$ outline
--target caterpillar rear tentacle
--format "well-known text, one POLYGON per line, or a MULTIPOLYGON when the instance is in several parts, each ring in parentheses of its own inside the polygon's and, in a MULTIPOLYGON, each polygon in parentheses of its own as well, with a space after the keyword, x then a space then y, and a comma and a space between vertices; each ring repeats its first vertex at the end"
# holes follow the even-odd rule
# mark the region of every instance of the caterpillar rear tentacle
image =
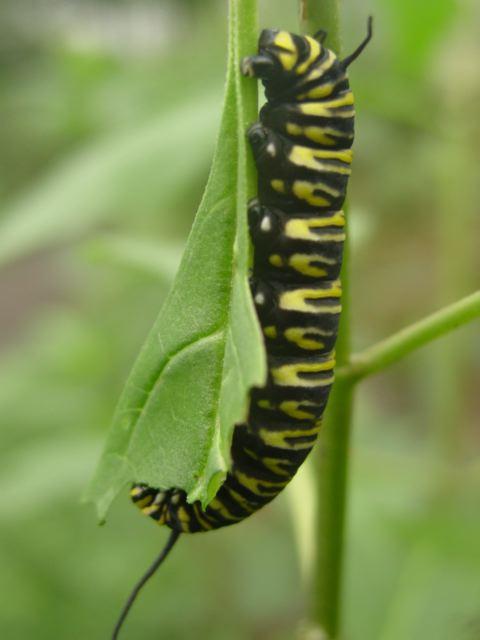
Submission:
POLYGON ((131 489, 131 498, 144 514, 176 531, 190 533, 219 528, 243 520, 274 498, 289 482, 314 445, 334 377, 335 345, 341 308, 341 287, 339 279, 346 222, 342 210, 350 173, 354 132, 354 101, 345 69, 361 53, 373 34, 369 18, 367 37, 351 55, 342 60, 322 44, 326 34, 319 32, 316 38, 267 29, 260 34, 258 54, 245 58, 241 64, 242 74, 262 79, 267 99, 258 121, 247 132, 258 172, 258 197, 249 204, 248 218, 254 256, 251 284, 252 297, 264 336, 268 368, 268 379, 265 387, 252 389, 247 423, 235 426, 231 451, 231 467, 215 498, 204 510, 198 502, 189 505, 184 491, 174 488, 159 490, 138 483, 131 489))

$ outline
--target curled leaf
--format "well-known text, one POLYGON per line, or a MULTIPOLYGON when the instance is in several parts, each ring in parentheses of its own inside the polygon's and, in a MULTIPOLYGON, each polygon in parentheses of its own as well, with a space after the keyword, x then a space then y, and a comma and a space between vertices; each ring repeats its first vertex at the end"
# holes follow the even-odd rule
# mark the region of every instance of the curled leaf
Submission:
POLYGON ((229 52, 226 90, 222 120, 211 172, 173 287, 135 364, 120 400, 101 460, 86 497, 95 503, 102 519, 113 499, 128 482, 143 482, 156 487, 179 487, 187 492, 189 500, 201 500, 204 506, 212 499, 223 480, 229 465, 230 446, 234 424, 246 418, 249 389, 264 382, 266 371, 263 344, 248 285, 248 233, 246 221, 247 202, 253 188, 252 169, 247 167, 246 124, 256 118, 256 83, 241 78, 239 70, 240 57, 254 50, 257 30, 254 0, 231 0, 229 22, 229 52))

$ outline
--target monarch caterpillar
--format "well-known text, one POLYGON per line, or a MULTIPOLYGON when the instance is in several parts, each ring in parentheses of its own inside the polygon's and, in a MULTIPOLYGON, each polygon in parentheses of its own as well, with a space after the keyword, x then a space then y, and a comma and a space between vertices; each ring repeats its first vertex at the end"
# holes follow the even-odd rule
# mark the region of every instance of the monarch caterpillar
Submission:
POLYGON ((266 385, 251 391, 249 415, 246 423, 235 426, 231 450, 231 468, 213 501, 204 510, 199 502, 187 503, 185 491, 175 488, 161 490, 137 483, 131 490, 131 498, 144 514, 169 527, 172 532, 165 548, 131 594, 114 631, 114 640, 139 590, 167 555, 181 533, 212 530, 241 521, 272 500, 290 481, 315 443, 333 379, 335 360, 334 350, 341 307, 340 273, 345 223, 342 209, 350 171, 354 133, 354 101, 346 73, 348 67, 360 54, 372 37, 372 21, 369 17, 367 36, 352 54, 342 60, 322 44, 327 34, 321 30, 313 37, 295 35, 283 30, 263 30, 260 36, 257 55, 242 59, 241 70, 244 75, 262 79, 267 100, 258 120, 247 132, 258 172, 258 197, 250 203, 248 213, 250 233, 254 251, 251 290, 258 318, 263 331, 269 376, 266 385))

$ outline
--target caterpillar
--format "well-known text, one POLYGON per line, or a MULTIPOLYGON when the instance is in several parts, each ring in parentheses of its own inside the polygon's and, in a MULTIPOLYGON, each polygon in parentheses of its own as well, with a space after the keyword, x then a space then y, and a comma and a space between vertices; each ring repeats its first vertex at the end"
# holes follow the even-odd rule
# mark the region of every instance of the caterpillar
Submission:
POLYGON ((323 44, 327 33, 320 31, 313 37, 296 35, 282 30, 263 29, 259 39, 258 54, 242 59, 241 68, 243 75, 263 80, 267 102, 260 111, 259 119, 247 132, 258 174, 258 196, 249 204, 248 221, 254 252, 251 280, 251 292, 264 338, 269 377, 264 387, 252 389, 247 422, 235 426, 231 450, 231 467, 215 498, 204 510, 199 502, 187 503, 185 491, 175 488, 161 490, 137 483, 131 490, 131 498, 144 514, 172 530, 167 546, 132 594, 117 625, 116 634, 139 589, 162 561, 180 534, 212 530, 241 521, 271 501, 290 481, 314 445, 334 377, 335 345, 341 308, 341 285, 339 280, 345 236, 343 206, 351 168, 354 127, 354 101, 346 73, 348 66, 358 57, 372 37, 372 21, 369 17, 367 36, 352 54, 341 60, 323 44))

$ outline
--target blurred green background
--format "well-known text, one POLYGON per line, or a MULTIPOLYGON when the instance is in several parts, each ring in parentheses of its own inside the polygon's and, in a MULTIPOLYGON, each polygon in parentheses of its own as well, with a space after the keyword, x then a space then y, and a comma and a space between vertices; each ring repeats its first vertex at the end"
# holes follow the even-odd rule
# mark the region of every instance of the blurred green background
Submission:
MULTIPOLYGON (((105 527, 98 529, 93 511, 78 502, 93 469, 124 380, 168 290, 207 175, 220 111, 226 47, 226 0, 2 0, 0 7, 0 343, 1 496, 0 501, 0 637, 5 640, 106 639, 128 591, 162 545, 167 534, 139 515, 126 498, 118 500, 105 527)), ((355 171, 350 184, 354 345, 360 349, 478 287, 480 100, 480 6, 476 0, 343 0, 344 49, 351 50, 364 35, 367 13, 375 17, 375 39, 350 73, 358 111, 355 171)), ((480 638, 480 440, 479 419, 480 345, 478 322, 427 348, 359 387, 351 465, 343 640, 474 640, 480 638)), ((284 640, 299 637, 308 606, 309 524, 310 511, 308 467, 280 499, 250 520, 229 529, 183 539, 133 610, 123 637, 143 639, 284 640)), ((263 0, 260 24, 298 30, 296 0, 263 0)))

